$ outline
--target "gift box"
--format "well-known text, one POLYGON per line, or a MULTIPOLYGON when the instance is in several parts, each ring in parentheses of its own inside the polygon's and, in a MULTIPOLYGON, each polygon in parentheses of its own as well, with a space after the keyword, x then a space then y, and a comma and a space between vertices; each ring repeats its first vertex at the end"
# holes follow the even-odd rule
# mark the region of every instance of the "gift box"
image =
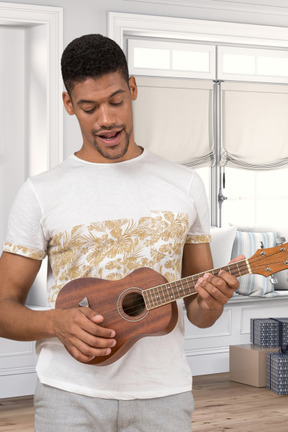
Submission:
POLYGON ((281 395, 288 395, 288 352, 284 353, 280 351, 275 353, 276 352, 267 353, 266 364, 266 387, 271 390, 275 393, 281 395))
POLYGON ((288 318, 268 318, 264 319, 260 318, 250 318, 250 339, 251 343, 259 347, 266 348, 271 348, 283 346, 288 346, 288 318))
MULTIPOLYGON (((262 348, 249 344, 245 344, 243 345, 233 345, 229 347, 229 374, 230 380, 256 387, 266 387, 266 359, 267 353, 271 352, 271 348, 262 348)), ((274 348, 275 353, 280 348, 274 348)))

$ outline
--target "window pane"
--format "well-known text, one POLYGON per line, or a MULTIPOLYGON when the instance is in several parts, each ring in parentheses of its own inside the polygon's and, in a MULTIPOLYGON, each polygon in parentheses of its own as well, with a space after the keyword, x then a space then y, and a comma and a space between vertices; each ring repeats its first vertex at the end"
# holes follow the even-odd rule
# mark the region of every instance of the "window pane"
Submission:
POLYGON ((209 72, 210 68, 209 61, 209 53, 201 52, 193 52, 177 50, 172 50, 172 69, 179 70, 205 72, 209 72))
POLYGON ((228 54, 224 54, 223 57, 223 72, 229 74, 255 74, 256 72, 255 61, 255 56, 248 55, 228 54))
POLYGON ((281 76, 287 77, 288 75, 288 58, 281 58, 271 57, 259 56, 257 60, 257 71, 259 75, 281 76))
POLYGON ((135 47, 134 52, 134 66, 138 68, 157 69, 165 69, 170 70, 170 51, 163 49, 141 48, 135 47))
POLYGON ((262 171, 252 171, 225 167, 226 186, 222 193, 229 198, 223 203, 222 210, 222 221, 223 225, 228 224, 250 227, 257 226, 274 228, 287 226, 287 211, 288 193, 286 187, 288 172, 288 168, 276 170, 262 171))

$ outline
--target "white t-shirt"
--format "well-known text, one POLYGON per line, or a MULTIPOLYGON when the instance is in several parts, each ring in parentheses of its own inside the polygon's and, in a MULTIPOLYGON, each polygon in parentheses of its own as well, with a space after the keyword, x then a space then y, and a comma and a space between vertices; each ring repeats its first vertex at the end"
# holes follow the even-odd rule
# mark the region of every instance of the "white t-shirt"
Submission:
MULTIPOLYGON (((95 277, 110 280, 119 280, 139 267, 149 267, 164 275, 169 282, 181 278, 181 266, 184 243, 209 243, 209 214, 205 192, 201 179, 193 170, 160 158, 145 149, 139 157, 124 162, 103 164, 91 163, 72 156, 56 168, 27 180, 20 190, 11 209, 6 240, 4 246, 4 251, 42 260, 47 254, 49 261, 48 282, 49 304, 53 309, 59 291, 70 280, 83 277, 95 277)), ((39 355, 36 371, 42 383, 68 391, 86 395, 111 399, 126 399, 159 397, 191 390, 192 379, 183 348, 184 331, 183 316, 183 301, 178 301, 178 322, 173 331, 166 335, 153 337, 148 336, 140 340, 120 359, 108 366, 87 365, 74 360, 57 338, 43 340, 37 343, 39 355)))

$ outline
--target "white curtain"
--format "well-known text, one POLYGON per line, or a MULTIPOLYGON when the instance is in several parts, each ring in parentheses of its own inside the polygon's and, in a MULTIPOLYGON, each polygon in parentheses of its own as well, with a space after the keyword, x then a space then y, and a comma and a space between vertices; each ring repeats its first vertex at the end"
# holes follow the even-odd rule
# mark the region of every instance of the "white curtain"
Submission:
POLYGON ((230 82, 225 82, 221 84, 221 96, 222 108, 221 112, 222 124, 222 149, 221 166, 225 165, 250 169, 273 169, 280 168, 288 164, 288 85, 259 84, 230 82))
POLYGON ((147 77, 136 77, 138 88, 138 98, 133 104, 135 137, 136 143, 169 160, 196 167, 212 165, 214 160, 213 129, 212 115, 213 111, 213 82, 184 79, 178 79, 147 77))

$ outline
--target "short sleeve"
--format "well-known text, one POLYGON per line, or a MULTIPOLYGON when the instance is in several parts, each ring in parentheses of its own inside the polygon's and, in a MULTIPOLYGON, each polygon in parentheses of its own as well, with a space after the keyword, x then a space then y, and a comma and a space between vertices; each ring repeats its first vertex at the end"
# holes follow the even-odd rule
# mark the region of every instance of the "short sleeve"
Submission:
POLYGON ((8 223, 8 229, 3 248, 4 251, 31 258, 41 260, 46 256, 46 242, 43 233, 41 224, 42 212, 40 204, 30 180, 27 180, 20 189, 15 199, 10 212, 8 223))
POLYGON ((196 210, 196 217, 192 225, 190 226, 188 234, 187 233, 186 243, 190 244, 209 243, 211 239, 210 230, 210 214, 208 204, 207 197, 204 185, 202 180, 198 174, 194 172, 189 191, 191 199, 193 199, 196 210))

